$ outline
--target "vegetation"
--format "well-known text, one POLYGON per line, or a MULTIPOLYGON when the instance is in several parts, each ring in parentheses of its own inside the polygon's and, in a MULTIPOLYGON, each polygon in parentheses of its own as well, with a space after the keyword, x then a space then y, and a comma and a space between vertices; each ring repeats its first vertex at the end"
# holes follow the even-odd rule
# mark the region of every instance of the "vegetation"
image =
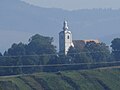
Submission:
POLYGON ((49 37, 45 37, 38 34, 36 34, 29 39, 29 43, 28 44, 24 44, 21 42, 17 44, 15 42, 8 50, 7 52, 6 50, 3 56, 0 52, 0 66, 2 66, 0 69, 0 76, 1 74, 0 81, 0 90, 97 90, 95 89, 102 90, 119 90, 120 86, 120 79, 119 74, 120 76, 120 71, 119 69, 113 70, 93 70, 90 69, 96 68, 103 67, 116 66, 120 66, 120 62, 108 63, 101 63, 107 61, 107 62, 119 60, 119 54, 120 49, 119 47, 120 43, 120 39, 118 38, 117 38, 113 40, 111 45, 112 49, 112 54, 110 51, 108 47, 105 43, 100 43, 90 42, 82 44, 84 46, 78 47, 80 46, 70 47, 68 54, 69 55, 61 55, 63 54, 58 55, 56 51, 56 47, 52 44, 53 40, 53 38, 49 37), (47 65, 50 64, 63 64, 65 65, 53 66, 38 66, 41 65, 47 65), (16 74, 24 75, 22 76, 12 77, 8 76, 4 77, 4 75, 18 75, 16 74), (84 69, 89 69, 91 70, 86 71, 67 71, 70 70, 86 70, 84 69), (26 65, 29 67, 11 67, 14 66, 24 66, 26 65), (37 72, 37 74, 31 75, 25 75, 23 74, 28 74, 35 73, 37 72), (75 64, 73 65, 67 65, 65 64, 75 64), (39 65, 37 66, 29 66, 31 65, 39 65), (84 63, 85 64, 80 64, 80 63, 84 63))
MULTIPOLYGON (((16 66, 20 65, 18 66, 25 65, 41 65, 48 64, 50 59, 52 59, 52 56, 48 55, 51 54, 56 54, 56 47, 52 44, 53 40, 53 38, 52 37, 48 37, 42 36, 38 34, 37 34, 33 36, 29 39, 29 43, 28 44, 24 44, 21 42, 17 44, 15 43, 10 47, 12 48, 9 48, 7 52, 6 50, 3 56, 0 54, 1 58, 0 56, 0 66, 16 66)), ((26 73, 28 73, 40 71, 39 69, 38 71, 38 67, 34 68, 35 67, 29 67, 29 69, 27 68, 11 68, 7 67, 9 68, 0 68, 0 75, 4 75, 19 74, 23 72, 26 73)))
POLYGON ((0 77, 0 90, 119 90, 120 86, 120 70, 118 69, 113 70, 111 69, 107 69, 105 70, 95 70, 77 71, 68 71, 53 73, 37 73, 33 75, 27 75, 12 77, 0 77))
POLYGON ((120 38, 116 38, 110 43, 112 43, 111 48, 112 46, 112 54, 114 59, 118 61, 120 61, 120 38))
POLYGON ((47 37, 42 36, 38 34, 37 34, 33 36, 29 39, 29 43, 28 44, 24 44, 20 42, 19 44, 15 44, 15 43, 10 47, 12 48, 7 49, 9 50, 5 52, 4 55, 7 56, 13 56, 28 55, 34 55, 49 54, 55 54, 56 53, 56 49, 54 48, 56 48, 53 44, 52 46, 53 38, 47 37))
POLYGON ((91 42, 87 42, 85 45, 84 44, 82 48, 80 47, 74 46, 76 47, 71 47, 68 53, 68 55, 72 58, 72 62, 76 63, 80 63, 83 62, 81 63, 86 62, 96 62, 109 61, 110 57, 110 51, 108 46, 104 43, 97 43, 93 41, 89 41, 91 42), (78 53, 79 54, 74 54, 74 53, 78 53))
POLYGON ((27 73, 31 73, 43 71, 52 72, 67 70, 77 70, 102 67, 112 66, 116 66, 120 65, 120 63, 104 64, 95 64, 94 63, 115 61, 118 60, 119 62, 120 51, 120 47, 119 49, 120 43, 120 39, 118 38, 117 38, 113 40, 111 45, 112 49, 112 53, 110 53, 110 50, 108 46, 104 43, 96 43, 92 41, 86 43, 82 42, 81 45, 77 45, 76 43, 75 47, 70 47, 68 54, 69 55, 64 55, 62 54, 58 55, 56 51, 56 46, 52 45, 53 39, 52 37, 47 37, 36 34, 29 39, 29 43, 28 44, 24 44, 21 42, 17 44, 15 43, 6 51, 5 52, 3 56, 0 52, 0 66, 15 66, 34 65, 39 65, 58 64, 73 64, 82 63, 86 63, 86 64, 82 65, 78 64, 79 65, 73 65, 65 66, 67 65, 59 66, 51 66, 45 67, 41 66, 29 67, 1 67, 0 70, 0 75, 9 75, 27 73), (92 65, 87 64, 88 63, 93 63, 92 65))

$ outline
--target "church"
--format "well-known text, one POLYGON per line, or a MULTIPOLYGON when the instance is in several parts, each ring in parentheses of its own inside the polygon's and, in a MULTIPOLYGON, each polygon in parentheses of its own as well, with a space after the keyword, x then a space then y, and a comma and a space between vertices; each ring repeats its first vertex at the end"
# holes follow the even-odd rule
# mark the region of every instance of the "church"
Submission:
POLYGON ((92 40, 94 39, 88 40, 72 40, 72 35, 71 31, 69 31, 68 25, 67 21, 64 21, 63 26, 63 32, 62 30, 59 34, 59 53, 61 53, 65 55, 67 55, 68 52, 70 47, 72 46, 73 47, 76 45, 81 45, 83 43, 91 42, 92 41, 96 43, 101 43, 97 40, 92 40))

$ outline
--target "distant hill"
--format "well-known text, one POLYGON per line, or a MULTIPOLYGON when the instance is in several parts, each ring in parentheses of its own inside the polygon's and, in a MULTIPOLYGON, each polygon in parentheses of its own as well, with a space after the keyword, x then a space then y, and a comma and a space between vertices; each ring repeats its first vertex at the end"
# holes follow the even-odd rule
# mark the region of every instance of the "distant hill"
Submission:
MULTIPOLYGON (((19 0, 0 0, 0 33, 4 32, 3 31, 7 33, 8 31, 12 33, 17 34, 15 39, 15 40, 9 38, 13 38, 8 34, 5 34, 7 37, 0 36, 0 38, 4 38, 6 42, 12 40, 14 41, 20 40, 20 34, 21 36, 21 41, 23 40, 24 42, 24 38, 28 38, 28 36, 33 35, 31 34, 37 33, 45 35, 54 37, 55 39, 55 44, 58 45, 58 33, 62 30, 62 26, 63 22, 65 19, 68 20, 69 28, 72 32, 73 34, 73 38, 78 40, 79 39, 101 39, 99 40, 106 42, 104 43, 110 44, 111 38, 115 37, 117 36, 115 35, 120 33, 120 10, 104 9, 80 10, 71 11, 61 10, 63 9, 49 8, 44 8, 31 5, 19 0), (19 36, 18 38, 17 36, 18 34, 19 36), (111 36, 113 37, 108 37, 111 36)), ((9 47, 7 45, 11 43, 6 43, 0 39, 0 42, 3 43, 3 47, 1 45, 0 48, 2 48, 9 47)))
POLYGON ((67 71, 55 73, 44 73, 42 72, 37 74, 31 75, 30 75, 24 76, 26 75, 16 77, 12 76, 14 77, 9 76, 7 77, 0 77, 0 90, 119 90, 120 88, 120 70, 115 69, 117 70, 105 69, 107 70, 95 70, 77 71, 67 71))

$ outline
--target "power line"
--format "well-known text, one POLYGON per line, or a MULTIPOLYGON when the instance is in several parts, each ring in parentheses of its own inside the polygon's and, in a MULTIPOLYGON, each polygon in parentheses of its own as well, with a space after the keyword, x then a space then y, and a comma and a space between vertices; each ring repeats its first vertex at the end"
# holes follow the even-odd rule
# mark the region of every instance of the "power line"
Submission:
MULTIPOLYGON (((93 62, 89 63, 80 63, 66 64, 58 64, 44 65, 22 65, 16 66, 18 65, 12 66, 0 66, 0 68, 10 68, 8 67, 13 68, 18 68, 31 67, 46 67, 50 66, 48 67, 53 66, 65 66, 72 65, 70 66, 75 65, 82 65, 89 64, 87 65, 92 64, 103 64, 116 63, 120 63, 120 61, 115 61, 111 62, 97 62, 91 63, 93 62)), ((60 54, 58 53, 54 54, 48 54, 34 55, 24 55, 10 56, 0 56, 0 58, 15 58, 28 57, 33 57, 46 56, 54 56, 54 55, 59 57, 59 55, 65 55, 61 53, 60 54)), ((94 53, 103 52, 107 52, 105 51, 96 51, 94 52, 86 52, 74 53, 70 53, 70 55, 77 55, 83 53, 94 53)), ((120 51, 120 50, 116 50, 113 52, 117 52, 120 51)), ((16 60, 20 60, 22 59, 18 59, 16 60)))
MULTIPOLYGON (((0 78, 10 78, 14 77, 27 76, 39 74, 40 73, 36 73, 26 74, 22 73, 22 74, 13 75, 5 76, 0 76, 0 78)), ((109 69, 113 69, 120 68, 120 66, 109 66, 107 67, 100 67, 92 69, 93 70, 100 70, 109 69)), ((82 69, 79 71, 85 71, 89 69, 87 69, 82 69)), ((56 72, 55 71, 55 73, 56 73, 56 72)))
POLYGON ((95 64, 93 65, 98 64, 109 64, 120 63, 120 61, 114 61, 110 62, 99 62, 91 63, 93 62, 87 63, 80 63, 66 64, 54 64, 40 65, 23 65, 9 66, 0 66, 0 68, 24 68, 37 67, 51 67, 64 66, 69 66, 82 65, 90 65, 95 64))

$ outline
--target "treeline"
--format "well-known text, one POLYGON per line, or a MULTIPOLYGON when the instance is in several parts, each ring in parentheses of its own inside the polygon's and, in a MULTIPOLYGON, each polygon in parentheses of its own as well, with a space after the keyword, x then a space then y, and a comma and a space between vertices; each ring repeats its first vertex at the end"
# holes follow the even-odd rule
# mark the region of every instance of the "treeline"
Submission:
MULTIPOLYGON (((104 43, 97 43, 93 41, 85 43, 80 44, 82 45, 77 44, 73 47, 70 47, 69 51, 67 55, 61 54, 63 53, 58 54, 56 48, 57 47, 53 45, 53 38, 51 37, 47 37, 36 34, 29 39, 29 43, 27 44, 25 44, 21 42, 17 44, 15 43, 6 51, 5 51, 3 55, 1 53, 0 56, 0 75, 20 74, 23 73, 29 73, 43 71, 55 71, 64 70, 83 69, 88 68, 88 66, 92 68, 93 67, 101 66, 106 66, 106 64, 104 65, 103 64, 97 65, 94 64, 92 65, 91 66, 86 64, 86 65, 71 66, 55 67, 56 66, 50 67, 31 67, 23 67, 26 65, 39 65, 58 64, 66 64, 85 63, 90 63, 101 62, 120 61, 120 38, 114 38, 116 39, 112 40, 111 45, 112 50, 104 43), (17 67, 9 67, 10 66, 19 66, 17 67), (4 65, 5 67, 3 67, 4 65), (6 67, 7 65, 8 67, 6 67), (19 67, 20 66, 22 67, 19 67)), ((119 65, 117 64, 115 63, 115 65, 119 65)), ((107 64, 110 65, 111 67, 111 64, 107 64)))

